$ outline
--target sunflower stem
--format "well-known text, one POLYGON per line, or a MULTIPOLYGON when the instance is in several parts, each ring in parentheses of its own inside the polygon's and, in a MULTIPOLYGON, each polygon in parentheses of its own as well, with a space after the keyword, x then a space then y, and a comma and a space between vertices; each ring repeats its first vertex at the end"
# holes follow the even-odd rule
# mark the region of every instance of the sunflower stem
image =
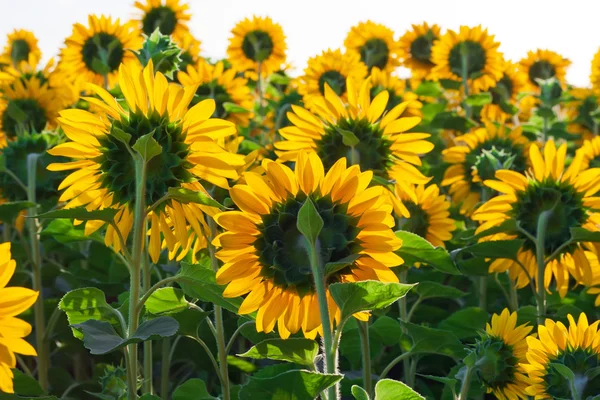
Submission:
MULTIPOLYGON (((461 56, 461 64, 462 80, 464 91, 465 100, 469 96, 468 77, 468 50, 465 44, 463 43, 460 50, 461 56)), ((470 119, 472 110, 470 106, 465 103, 464 105, 467 119, 470 119)))
MULTIPOLYGON (((49 347, 45 339, 45 319, 42 276, 42 266, 41 247, 39 237, 39 226, 37 217, 37 205, 28 210, 28 220, 30 239, 32 261, 33 283, 33 289, 39 293, 37 300, 34 305, 35 333, 38 357, 37 373, 39 383, 44 392, 47 392, 48 388, 49 347)), ((27 197, 29 202, 36 203, 36 180, 37 162, 39 155, 38 153, 28 154, 27 161, 28 182, 27 189, 27 197)))
MULTIPOLYGON (((408 322, 408 315, 407 296, 403 296, 403 297, 399 299, 399 305, 400 319, 405 322, 408 322)), ((410 362, 410 358, 404 358, 403 361, 403 370, 405 384, 407 381, 409 376, 410 362)), ((403 269, 399 275, 399 281, 404 284, 408 283, 407 274, 408 276, 408 269, 403 269)), ((407 333, 405 329, 403 328, 404 333, 407 333)))
POLYGON ((467 400, 468 398, 468 394, 470 387, 471 379, 474 371, 474 367, 468 366, 466 368, 466 372, 464 378, 462 382, 461 389, 460 393, 458 397, 458 400, 467 400))
POLYGON ((512 312, 516 312, 519 309, 517 290, 515 281, 512 279, 507 271, 506 273, 508 278, 509 290, 509 305, 511 309, 512 312))
POLYGON ((544 319, 546 312, 546 296, 544 281, 546 263, 545 262, 545 239, 547 226, 553 212, 554 206, 552 209, 543 211, 538 217, 537 226, 536 252, 537 270, 537 294, 538 292, 537 301, 538 325, 542 325, 544 323, 544 319))
MULTIPOLYGON (((144 372, 144 387, 143 389, 144 393, 148 393, 153 394, 153 367, 153 350, 153 341, 145 341, 143 346, 144 358, 143 366, 144 372)), ((150 265, 147 252, 145 252, 142 257, 143 263, 143 292, 147 292, 151 286, 152 274, 151 266, 150 265)), ((148 249, 148 239, 146 234, 145 237, 145 248, 148 249)), ((138 313, 141 313, 140 307, 138 307, 138 313)), ((147 222, 145 230, 147 233, 147 222)))
POLYGON ((363 387, 370 397, 372 393, 372 382, 371 359, 370 354, 369 331, 369 325, 368 321, 357 321, 358 323, 361 346, 362 360, 362 365, 363 387))
POLYGON ((170 356, 171 346, 171 342, 170 338, 165 338, 162 340, 161 351, 161 382, 160 388, 161 394, 161 400, 168 400, 169 390, 170 366, 171 360, 170 356))

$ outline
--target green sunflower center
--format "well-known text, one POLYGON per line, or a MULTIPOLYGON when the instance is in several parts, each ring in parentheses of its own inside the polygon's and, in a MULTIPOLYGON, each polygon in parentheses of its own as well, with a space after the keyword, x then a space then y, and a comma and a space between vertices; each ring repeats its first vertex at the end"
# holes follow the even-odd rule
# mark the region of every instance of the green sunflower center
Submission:
POLYGON ((330 87, 338 96, 342 96, 346 91, 346 79, 339 71, 333 70, 329 70, 322 74, 319 78, 319 89, 320 93, 324 95, 325 87, 326 82, 330 87))
MULTIPOLYGON (((297 197, 275 205, 269 214, 262 216, 262 223, 259 227, 260 234, 254 243, 259 258, 263 266, 261 275, 272 279, 275 285, 285 288, 294 287, 300 295, 313 292, 313 284, 314 280, 308 260, 308 252, 305 238, 298 230, 296 225, 299 211, 307 196, 300 192, 297 197)), ((337 262, 360 251, 360 245, 355 241, 360 229, 356 227, 359 219, 347 215, 347 205, 335 204, 329 196, 312 200, 325 225, 318 236, 318 247, 321 260, 324 265, 331 262, 337 262)), ((348 271, 349 266, 329 276, 328 282, 335 282, 338 275, 348 271)))
POLYGON ((216 108, 213 117, 222 118, 226 118, 228 114, 224 107, 224 103, 233 101, 231 97, 224 87, 219 84, 216 80, 211 81, 211 82, 203 84, 199 86, 191 103, 190 107, 206 99, 215 99, 216 108))
POLYGON ((395 91, 391 89, 387 89, 380 85, 379 86, 375 86, 371 88, 370 93, 370 98, 373 99, 380 93, 387 90, 389 96, 385 111, 389 111, 404 101, 402 96, 399 96, 395 91))
POLYGON ((509 76, 503 74, 503 76, 494 88, 490 89, 492 97, 492 103, 497 105, 503 102, 509 101, 511 99, 514 86, 512 81, 509 76))
POLYGON ((495 390, 499 390, 505 388, 510 384, 514 384, 515 375, 519 361, 515 356, 512 346, 506 344, 501 338, 490 336, 484 340, 476 344, 477 364, 477 372, 481 380, 489 387, 495 390))
POLYGON ((486 51, 480 43, 471 40, 467 40, 457 44, 450 50, 449 59, 449 66, 452 73, 459 77, 463 77, 463 68, 466 68, 466 74, 468 78, 473 79, 477 78, 483 71, 485 67, 487 58, 486 51))
POLYGON ((124 49, 122 44, 118 38, 111 34, 100 32, 87 39, 84 44, 82 50, 82 54, 83 60, 87 68, 95 73, 103 75, 116 70, 122 62, 124 54, 124 49))
MULTIPOLYGON (((465 165, 467 172, 476 171, 481 180, 490 179, 494 179, 496 171, 502 169, 510 169, 519 172, 524 172, 526 168, 526 160, 523 147, 514 143, 509 138, 493 138, 481 144, 466 156, 465 165)), ((471 182, 471 190, 481 190, 480 183, 471 182)))
MULTIPOLYGON (((568 350, 559 355, 556 359, 551 359, 550 362, 560 364, 569 368, 574 374, 575 390, 577 390, 581 399, 590 399, 600 393, 600 378, 589 373, 600 368, 600 358, 598 354, 594 352, 579 348, 574 350, 568 350)), ((568 399, 573 398, 569 381, 554 368, 549 365, 544 380, 546 384, 546 393, 556 399, 568 399)))
POLYGON ((260 62, 264 61, 270 57, 273 51, 274 45, 273 40, 267 32, 260 30, 256 30, 247 33, 244 37, 242 44, 242 51, 247 58, 256 62, 260 62))
POLYGON ((142 20, 142 27, 143 33, 149 36, 158 28, 163 35, 171 35, 174 31, 177 24, 177 17, 175 12, 170 8, 166 6, 160 6, 152 9, 147 13, 145 15, 142 20))
POLYGON ((371 124, 366 118, 358 120, 352 119, 342 119, 338 121, 336 125, 328 125, 325 129, 325 133, 320 140, 316 141, 317 147, 317 153, 323 162, 326 171, 337 162, 341 157, 346 157, 350 165, 360 165, 362 171, 373 170, 375 174, 382 176, 387 176, 387 172, 394 163, 391 158, 392 154, 391 148, 392 142, 383 136, 383 130, 376 125, 371 124), (353 135, 358 141, 354 147, 347 145, 348 138, 353 135))
POLYGON ((427 233, 429 225, 429 216, 422 208, 422 207, 410 201, 403 201, 404 204, 408 210, 410 215, 409 219, 403 218, 397 219, 397 229, 406 231, 414 233, 424 238, 427 233))
POLYGON ((554 66, 549 62, 544 60, 540 60, 533 63, 530 67, 528 73, 529 78, 530 82, 537 86, 540 86, 536 79, 545 80, 549 79, 555 76, 556 70, 554 66))
POLYGON ((112 132, 118 129, 131 135, 130 143, 134 143, 137 139, 146 134, 153 131, 153 137, 162 147, 162 153, 150 160, 147 166, 146 203, 151 205, 167 193, 169 187, 178 187, 183 183, 192 181, 193 177, 188 170, 192 167, 186 159, 189 153, 189 147, 185 142, 185 132, 182 131, 181 124, 168 121, 168 115, 161 116, 155 112, 148 116, 141 113, 132 113, 128 120, 114 120, 111 129, 111 134, 100 140, 103 154, 98 161, 102 171, 102 186, 108 188, 114 195, 115 201, 122 204, 135 202, 135 190, 136 178, 134 161, 124 144, 113 136, 112 132))
POLYGON ((412 58, 422 63, 432 66, 434 65, 431 61, 431 49, 433 45, 433 41, 437 39, 434 34, 430 29, 426 34, 418 37, 410 44, 410 54, 412 58))
POLYGON ((15 65, 22 61, 27 61, 31 50, 29 45, 27 41, 23 39, 17 39, 12 42, 10 57, 15 65))
POLYGON ((9 101, 7 107, 3 113, 1 118, 2 124, 2 130, 7 137, 11 139, 15 138, 19 134, 25 132, 40 132, 45 128, 47 121, 45 110, 35 99, 15 99, 9 101))
POLYGON ((374 67, 377 67, 381 69, 385 68, 388 62, 389 58, 389 49, 387 44, 383 39, 374 38, 366 41, 364 45, 360 49, 361 61, 370 69, 374 67))

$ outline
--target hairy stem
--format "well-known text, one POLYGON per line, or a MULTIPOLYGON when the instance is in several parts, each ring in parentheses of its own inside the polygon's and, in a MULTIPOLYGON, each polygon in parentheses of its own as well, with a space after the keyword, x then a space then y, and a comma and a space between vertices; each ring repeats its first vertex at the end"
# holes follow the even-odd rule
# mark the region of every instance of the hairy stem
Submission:
POLYGON ((372 391, 372 378, 370 350, 369 335, 369 326, 368 321, 363 322, 361 321, 357 321, 358 323, 360 339, 361 343, 362 363, 363 387, 371 397, 372 391))

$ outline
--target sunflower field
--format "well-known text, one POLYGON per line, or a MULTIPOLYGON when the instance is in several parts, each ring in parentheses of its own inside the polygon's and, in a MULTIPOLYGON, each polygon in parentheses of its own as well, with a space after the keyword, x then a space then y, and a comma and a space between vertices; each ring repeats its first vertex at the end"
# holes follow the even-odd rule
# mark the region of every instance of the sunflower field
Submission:
POLYGON ((135 19, 126 21, 95 14, 75 25, 54 59, 44 64, 35 34, 22 29, 9 33, 0 61, 0 400, 36 399, 167 400, 365 400, 600 399, 600 51, 592 61, 589 87, 574 87, 565 80, 570 61, 552 50, 532 50, 519 61, 506 60, 494 35, 482 26, 460 26, 457 31, 426 23, 394 30, 370 20, 354 25, 339 48, 323 50, 295 71, 288 65, 285 28, 269 17, 251 16, 232 28, 225 60, 200 56, 201 42, 190 34, 190 6, 179 0, 139 0, 130 6, 135 19))

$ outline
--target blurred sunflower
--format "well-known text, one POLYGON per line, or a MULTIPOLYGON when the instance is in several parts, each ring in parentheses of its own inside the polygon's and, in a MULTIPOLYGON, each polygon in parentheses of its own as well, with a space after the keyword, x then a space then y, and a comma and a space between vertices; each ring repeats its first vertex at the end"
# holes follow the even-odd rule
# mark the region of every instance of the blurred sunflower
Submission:
MULTIPOLYGON (((51 164, 48 168, 53 171, 74 170, 60 185, 59 190, 65 189, 59 200, 67 202, 66 208, 84 206, 89 210, 115 208, 119 210, 114 221, 126 241, 132 226, 136 181, 134 161, 125 145, 120 139, 125 133, 131 136, 129 142, 134 143, 143 135, 152 132, 154 138, 162 147, 162 153, 153 158, 148 165, 145 203, 150 206, 166 195, 169 188, 181 188, 206 192, 200 181, 228 189, 228 179, 237 179, 236 169, 244 164, 243 156, 228 153, 216 141, 233 136, 236 131, 233 123, 211 117, 216 109, 214 99, 205 100, 189 108, 197 86, 182 87, 174 83, 169 84, 162 73, 153 74, 153 65, 151 61, 144 69, 137 62, 119 66, 118 74, 119 84, 128 107, 124 110, 109 93, 98 86, 90 85, 88 89, 101 98, 89 97, 83 98, 104 112, 99 116, 83 110, 74 109, 62 111, 59 122, 70 142, 59 145, 48 151, 52 155, 73 158, 72 162, 51 164)), ((212 213, 214 209, 191 203, 187 204, 171 199, 154 208, 149 217, 149 253, 156 264, 161 253, 161 233, 171 256, 177 248, 188 248, 190 241, 202 240, 206 231, 203 222, 203 212, 212 213)), ((105 243, 121 250, 117 232, 110 226, 106 230, 105 243)), ((89 235, 104 224, 100 221, 87 221, 84 232, 89 235)))
POLYGON ((287 140, 275 142, 275 150, 280 162, 294 161, 301 150, 315 151, 319 156, 326 169, 330 168, 341 158, 346 157, 352 165, 360 165, 362 170, 370 170, 382 178, 419 184, 423 184, 429 181, 415 166, 421 166, 420 155, 430 152, 435 145, 426 140, 431 134, 407 132, 420 123, 421 117, 401 117, 410 102, 403 102, 384 114, 389 96, 387 91, 380 92, 371 102, 369 90, 371 84, 368 78, 357 87, 352 78, 348 78, 347 85, 348 104, 325 83, 325 97, 314 100, 314 114, 302 107, 291 105, 292 111, 286 115, 294 125, 280 129, 279 134, 287 140))
POLYGON ((591 64, 591 68, 590 81, 595 95, 600 97, 600 48, 594 56, 591 64))
MULTIPOLYGON (((221 247, 216 256, 225 263, 217 273, 217 283, 227 285, 223 296, 235 297, 247 294, 238 312, 242 315, 257 311, 256 326, 259 332, 271 332, 277 323, 279 334, 283 339, 301 330, 306 337, 313 338, 322 331, 313 277, 306 262, 307 254, 302 234, 297 229, 298 212, 305 201, 312 201, 325 224, 318 238, 321 250, 320 255, 323 264, 349 259, 348 266, 327 276, 326 283, 372 280, 387 282, 398 282, 397 276, 390 270, 404 261, 393 252, 402 245, 391 229, 394 225, 391 208, 381 186, 368 187, 373 175, 371 171, 362 172, 358 166, 347 167, 345 158, 340 159, 325 175, 323 163, 316 154, 302 151, 298 154, 295 171, 277 162, 265 161, 263 165, 267 175, 245 173, 246 185, 236 185, 230 190, 231 198, 241 210, 221 213, 215 217, 216 222, 226 230, 214 240, 215 245, 221 247)), ((331 320, 339 323, 341 312, 327 291, 328 304, 331 320)), ((368 316, 361 313, 356 316, 362 319, 368 316)))
POLYGON ((484 190, 483 180, 494 178, 495 171, 499 169, 509 169, 524 173, 526 168, 527 152, 530 142, 522 133, 521 126, 513 130, 504 126, 499 127, 491 123, 486 123, 485 127, 476 129, 471 132, 455 138, 456 145, 447 149, 442 152, 444 162, 450 164, 444 174, 441 186, 449 186, 449 192, 455 204, 460 204, 460 213, 469 217, 477 204, 481 201, 484 190))
POLYGON ((180 71, 185 71, 189 65, 196 67, 201 60, 200 54, 200 50, 201 42, 194 37, 190 32, 183 32, 179 35, 174 35, 173 39, 177 45, 182 51, 180 55, 181 61, 179 68, 180 71))
POLYGON ((191 65, 187 67, 187 72, 180 71, 178 74, 178 80, 185 87, 197 87, 195 95, 190 104, 190 107, 205 99, 214 99, 216 106, 214 117, 221 118, 234 122, 235 124, 244 126, 248 124, 249 119, 252 115, 253 103, 253 97, 248 86, 245 78, 238 76, 237 71, 232 68, 226 70, 223 61, 217 62, 214 66, 203 60, 198 63, 197 68, 191 65), (245 112, 228 111, 225 107, 227 103, 232 104, 249 111, 245 112))
POLYGON ((590 399, 600 393, 600 380, 588 372, 600 369, 600 334, 598 330, 599 320, 589 325, 587 317, 584 313, 580 313, 577 323, 571 314, 567 316, 569 323, 568 329, 562 322, 555 322, 547 318, 545 324, 538 327, 538 334, 536 338, 533 334, 527 338, 528 351, 526 355, 528 363, 521 364, 528 375, 529 385, 526 390, 526 394, 540 400, 553 399, 590 399), (571 370, 577 382, 575 389, 555 365, 560 365, 571 370), (576 395, 572 390, 578 390, 576 395))
POLYGON ((59 67, 63 72, 75 82, 82 83, 92 83, 98 85, 103 85, 107 88, 113 88, 117 82, 117 70, 122 63, 126 64, 136 60, 135 54, 128 50, 136 50, 142 47, 143 40, 133 21, 121 25, 119 18, 113 21, 111 17, 90 15, 88 19, 88 27, 78 23, 74 25, 72 35, 65 40, 65 46, 61 51, 61 57, 59 67))
POLYGON ((539 91, 539 85, 537 79, 547 80, 554 77, 563 85, 567 84, 565 80, 567 67, 572 63, 557 53, 549 50, 539 49, 535 51, 529 51, 526 57, 520 61, 520 68, 528 77, 528 91, 539 91))
POLYGON ((360 57, 355 53, 343 53, 339 50, 331 50, 323 51, 321 55, 316 56, 309 59, 303 76, 299 78, 298 92, 303 96, 303 100, 308 109, 312 109, 317 99, 323 98, 325 94, 325 83, 343 100, 347 100, 347 83, 348 79, 359 80, 363 79, 367 74, 367 67, 360 61, 360 57))
POLYGON ((592 115, 598 108, 598 100, 592 89, 584 88, 570 88, 569 93, 574 99, 565 104, 565 108, 566 117, 569 122, 567 126, 568 133, 579 135, 581 139, 591 139, 598 134, 598 128, 595 123, 594 119, 592 115))
POLYGON ((432 60, 432 49, 434 42, 440 38, 441 34, 441 30, 439 26, 435 24, 431 25, 425 22, 420 25, 412 24, 412 30, 408 30, 399 40, 400 52, 400 58, 402 61, 402 65, 411 70, 413 77, 420 79, 426 78, 435 64, 432 60))
POLYGON ((457 81, 463 81, 463 73, 466 73, 468 84, 472 91, 476 93, 487 90, 495 85, 502 77, 502 54, 498 50, 500 43, 494 40, 494 35, 488 34, 487 30, 479 26, 472 28, 461 26, 459 32, 449 30, 435 42, 431 50, 431 59, 435 65, 431 71, 431 78, 436 80, 443 79, 449 79, 457 81), (466 63, 466 70, 463 71, 463 63, 466 63))
POLYGON ((348 53, 357 54, 369 70, 375 67, 388 72, 392 72, 396 67, 400 65, 399 56, 399 44, 394 38, 394 32, 384 25, 375 23, 371 21, 366 21, 352 27, 345 40, 344 45, 348 53))
POLYGON ((23 287, 6 287, 15 272, 16 264, 11 258, 11 244, 8 242, 0 244, 0 391, 6 393, 14 393, 12 368, 16 368, 16 357, 14 353, 31 356, 37 356, 36 350, 23 338, 31 333, 32 329, 30 324, 16 317, 31 307, 36 301, 39 293, 23 287))
POLYGON ((585 140, 582 145, 578 150, 577 148, 577 155, 581 154, 581 168, 585 169, 590 168, 596 168, 600 167, 600 137, 597 136, 590 140, 585 140))
POLYGON ((483 106, 481 113, 482 118, 496 122, 503 123, 512 116, 506 108, 517 104, 518 95, 523 92, 527 82, 527 75, 522 72, 518 69, 518 65, 505 60, 503 68, 503 74, 501 78, 494 87, 489 89, 492 96, 492 102, 483 106))
POLYGON ((149 37, 157 28, 164 35, 172 35, 177 38, 183 38, 189 29, 187 25, 190 20, 191 16, 188 12, 189 8, 188 4, 180 4, 180 0, 146 0, 145 2, 137 1, 133 5, 141 11, 140 21, 140 30, 149 37))
POLYGON ((527 235, 520 231, 508 234, 503 233, 494 236, 493 240, 514 238, 526 240, 517 257, 520 264, 512 260, 498 259, 491 263, 489 272, 504 272, 508 270, 511 277, 517 281, 517 287, 523 287, 529 283, 529 278, 522 268, 523 266, 538 285, 543 284, 548 291, 554 279, 561 298, 567 294, 570 276, 588 286, 592 283, 593 275, 590 260, 591 253, 579 243, 563 246, 571 237, 570 228, 581 227, 591 231, 600 231, 600 197, 594 197, 600 187, 600 169, 596 168, 588 169, 583 167, 583 155, 579 152, 566 170, 565 165, 567 145, 563 144, 557 149, 554 141, 549 140, 544 147, 543 157, 537 145, 530 146, 529 154, 532 170, 525 174, 508 170, 496 171, 496 180, 487 180, 483 183, 488 187, 502 193, 482 205, 473 215, 473 219, 481 223, 476 232, 482 232, 509 219, 517 220, 521 229, 527 231, 527 235), (530 236, 536 237, 539 214, 552 209, 552 215, 545 234, 544 253, 547 257, 544 282, 537 282, 536 248, 530 236))
POLYGON ((258 17, 254 16, 251 20, 247 18, 240 22, 233 28, 227 51, 228 58, 234 68, 239 71, 245 71, 250 70, 259 74, 263 77, 268 76, 272 73, 280 69, 286 60, 286 48, 285 38, 281 26, 268 17, 258 17))
POLYGON ((38 41, 32 32, 21 29, 8 34, 8 42, 5 46, 3 56, 11 60, 13 66, 18 66, 22 61, 35 65, 41 60, 41 51, 38 45, 38 41))
POLYGON ((370 73, 371 81, 370 97, 375 98, 381 91, 387 91, 389 95, 388 102, 386 106, 386 111, 390 111, 398 105, 406 101, 410 102, 405 110, 406 116, 414 116, 421 117, 422 115, 421 111, 422 103, 418 100, 418 96, 414 93, 407 90, 405 81, 384 71, 381 71, 378 67, 373 67, 370 73))

